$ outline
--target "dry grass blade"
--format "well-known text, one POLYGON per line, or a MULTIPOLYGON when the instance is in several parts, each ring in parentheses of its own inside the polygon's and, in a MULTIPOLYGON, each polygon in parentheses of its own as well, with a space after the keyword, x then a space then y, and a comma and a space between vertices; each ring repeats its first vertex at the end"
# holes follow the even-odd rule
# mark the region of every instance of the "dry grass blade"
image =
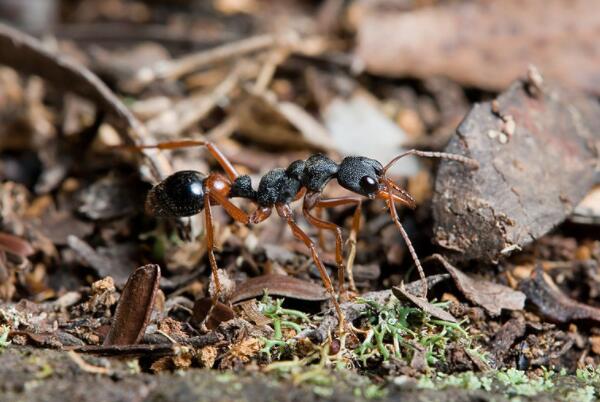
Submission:
POLYGON ((314 301, 321 301, 325 300, 329 297, 322 286, 285 275, 277 275, 273 274, 252 278, 238 285, 232 297, 231 302, 236 303, 245 300, 262 296, 266 290, 270 296, 277 296, 288 297, 301 300, 314 301))
POLYGON ((150 264, 138 268, 133 272, 126 284, 116 309, 114 320, 109 332, 104 342, 104 346, 121 345, 132 345, 138 343, 143 335, 151 315, 154 305, 155 296, 158 289, 160 278, 160 267, 154 264, 150 264))

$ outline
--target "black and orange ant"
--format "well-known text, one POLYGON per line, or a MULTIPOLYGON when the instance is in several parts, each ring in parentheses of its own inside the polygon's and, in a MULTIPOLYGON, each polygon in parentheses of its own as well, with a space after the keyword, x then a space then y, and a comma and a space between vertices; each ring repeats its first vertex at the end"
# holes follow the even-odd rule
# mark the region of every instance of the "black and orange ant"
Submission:
POLYGON ((146 210, 157 217, 188 217, 204 211, 206 222, 206 237, 208 256, 216 291, 213 300, 217 301, 221 290, 214 251, 214 233, 211 205, 219 205, 236 221, 246 224, 256 224, 268 218, 274 207, 280 217, 284 219, 294 235, 308 247, 326 290, 330 295, 342 329, 344 318, 330 278, 318 253, 315 243, 295 221, 290 204, 303 198, 303 214, 308 222, 319 229, 334 232, 336 240, 336 259, 340 292, 343 291, 344 278, 343 243, 341 227, 312 214, 315 208, 328 208, 345 205, 355 206, 353 230, 358 231, 361 204, 364 199, 380 199, 385 201, 396 226, 404 239, 421 278, 425 278, 421 264, 409 238, 400 221, 395 205, 396 201, 415 209, 415 202, 411 195, 386 176, 388 169, 398 160, 408 155, 455 160, 475 168, 479 165, 475 160, 456 154, 410 150, 399 155, 384 166, 376 160, 361 156, 350 156, 343 159, 339 164, 323 154, 312 155, 308 159, 294 161, 286 168, 273 169, 262 177, 255 191, 248 175, 239 175, 234 166, 213 143, 197 140, 180 140, 136 147, 136 149, 174 149, 204 145, 225 171, 226 177, 219 173, 204 174, 193 170, 179 171, 169 176, 151 189, 146 200, 146 210), (342 187, 358 195, 334 198, 322 198, 323 189, 334 178, 342 187), (246 199, 258 206, 250 215, 229 200, 236 197, 246 199))

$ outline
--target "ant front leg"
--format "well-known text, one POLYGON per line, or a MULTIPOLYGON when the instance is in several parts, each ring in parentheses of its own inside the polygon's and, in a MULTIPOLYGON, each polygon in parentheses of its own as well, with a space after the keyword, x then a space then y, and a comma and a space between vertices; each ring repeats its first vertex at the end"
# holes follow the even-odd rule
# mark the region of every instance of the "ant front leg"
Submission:
POLYGON ((363 199, 356 197, 345 197, 326 199, 321 199, 321 194, 316 192, 307 193, 304 199, 303 209, 303 213, 308 222, 320 230, 328 230, 334 233, 336 240, 336 261, 338 268, 338 276, 339 290, 340 294, 345 294, 344 281, 344 272, 347 272, 349 283, 349 287, 352 292, 356 292, 356 288, 353 277, 352 268, 354 259, 356 252, 356 237, 359 229, 360 221, 360 207, 363 199), (355 205, 356 208, 354 212, 352 230, 349 241, 351 247, 348 258, 348 264, 344 268, 343 255, 343 243, 342 230, 338 225, 320 218, 311 214, 311 211, 315 208, 329 208, 343 205, 355 205))
POLYGON ((208 141, 196 140, 177 140, 175 141, 170 141, 153 144, 132 146, 125 146, 125 148, 132 148, 137 150, 148 149, 170 150, 194 147, 204 146, 217 161, 221 167, 226 173, 230 180, 233 181, 239 176, 239 174, 233 165, 214 143, 208 141))
POLYGON ((222 290, 218 275, 218 268, 214 252, 214 233, 213 220, 211 208, 211 201, 223 207, 227 214, 236 221, 241 223, 248 224, 250 220, 248 214, 231 202, 228 198, 231 183, 224 177, 218 174, 211 174, 206 180, 206 189, 207 193, 204 200, 207 250, 210 265, 215 285, 215 295, 213 295, 213 303, 217 302, 222 290))
POLYGON ((289 205, 279 204, 275 206, 279 216, 286 220, 287 223, 295 237, 301 240, 310 249, 313 260, 318 270, 324 285, 328 293, 329 293, 338 317, 340 334, 344 329, 344 316, 336 297, 335 291, 330 278, 321 259, 318 254, 316 246, 309 236, 298 226, 293 217, 293 215, 289 205))

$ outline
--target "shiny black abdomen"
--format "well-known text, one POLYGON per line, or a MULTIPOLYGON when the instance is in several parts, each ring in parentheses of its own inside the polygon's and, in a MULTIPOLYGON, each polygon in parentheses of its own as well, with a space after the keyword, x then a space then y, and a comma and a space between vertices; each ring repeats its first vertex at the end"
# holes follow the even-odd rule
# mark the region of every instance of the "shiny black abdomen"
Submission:
POLYGON ((205 187, 206 176, 200 172, 187 170, 174 173, 152 188, 148 194, 146 200, 146 210, 152 215, 164 217, 183 217, 190 216, 200 213, 204 207, 205 187))

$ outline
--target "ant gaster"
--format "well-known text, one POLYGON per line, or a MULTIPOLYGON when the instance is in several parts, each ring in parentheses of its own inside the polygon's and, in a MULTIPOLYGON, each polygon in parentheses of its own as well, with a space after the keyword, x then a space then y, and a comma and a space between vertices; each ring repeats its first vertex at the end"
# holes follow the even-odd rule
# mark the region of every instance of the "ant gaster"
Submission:
MULTIPOLYGON (((268 218, 274 208, 280 217, 285 220, 294 235, 308 247, 326 290, 330 295, 342 329, 344 318, 329 276, 319 255, 315 243, 295 221, 290 204, 304 197, 302 212, 307 221, 317 228, 333 232, 336 239, 336 261, 338 272, 339 290, 343 291, 344 278, 343 243, 341 228, 335 224, 324 220, 314 214, 315 208, 328 208, 345 205, 354 205, 353 231, 357 233, 360 220, 360 208, 363 198, 384 200, 396 225, 404 239, 420 275, 424 279, 423 269, 407 234, 401 225, 394 202, 398 201, 411 208, 415 208, 415 201, 407 192, 387 177, 386 172, 398 159, 411 154, 425 157, 446 158, 477 167, 477 161, 463 156, 445 153, 410 150, 396 157, 385 166, 373 159, 360 156, 350 156, 343 159, 339 164, 326 156, 319 154, 311 156, 307 159, 294 161, 286 169, 278 168, 267 172, 261 179, 256 190, 252 185, 250 177, 246 175, 239 175, 234 166, 213 143, 197 140, 181 140, 137 147, 137 149, 173 149, 196 146, 205 146, 227 174, 213 173, 206 175, 196 171, 179 171, 169 176, 151 189, 146 199, 146 208, 149 213, 162 217, 182 217, 191 216, 204 211, 206 222, 206 237, 208 256, 216 291, 213 300, 217 300, 221 290, 214 253, 214 234, 211 205, 218 204, 236 221, 246 224, 256 224, 268 218), (343 187, 356 195, 333 198, 322 198, 322 193, 326 185, 334 178, 343 187), (236 197, 248 199, 258 207, 249 215, 229 200, 236 197)), ((425 295, 427 291, 426 281, 422 281, 425 295)))

